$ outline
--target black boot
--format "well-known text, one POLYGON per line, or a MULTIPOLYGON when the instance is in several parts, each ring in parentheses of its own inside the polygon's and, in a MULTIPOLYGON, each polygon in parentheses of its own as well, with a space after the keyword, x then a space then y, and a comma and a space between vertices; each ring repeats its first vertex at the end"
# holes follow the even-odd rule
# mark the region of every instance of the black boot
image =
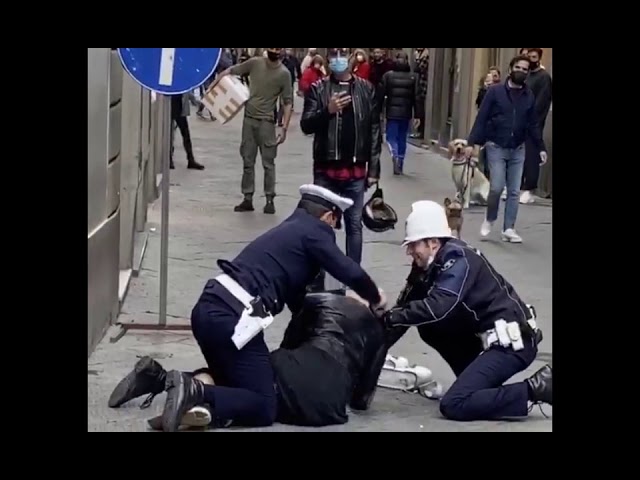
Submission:
POLYGON ((535 403, 544 403, 552 405, 552 367, 548 365, 540 370, 529 379, 527 381, 530 394, 530 400, 535 403))
POLYGON ((109 408, 117 408, 134 399, 149 394, 150 396, 140 408, 148 408, 151 404, 154 397, 164 391, 167 373, 161 365, 150 357, 145 357, 138 361, 134 368, 116 387, 110 397, 109 402, 109 408))
POLYGON ((245 212, 253 212, 254 208, 253 203, 251 198, 245 197, 245 198, 242 203, 237 206, 234 208, 234 212, 238 213, 245 212))
POLYGON ((267 198, 267 202, 263 210, 264 214, 267 214, 272 215, 276 213, 275 205, 274 203, 274 199, 272 198, 267 198))
POLYGON ((177 432, 180 426, 182 420, 186 413, 194 407, 204 403, 204 384, 200 381, 190 376, 177 371, 172 371, 167 374, 166 386, 167 397, 162 416, 162 424, 164 432, 177 432))

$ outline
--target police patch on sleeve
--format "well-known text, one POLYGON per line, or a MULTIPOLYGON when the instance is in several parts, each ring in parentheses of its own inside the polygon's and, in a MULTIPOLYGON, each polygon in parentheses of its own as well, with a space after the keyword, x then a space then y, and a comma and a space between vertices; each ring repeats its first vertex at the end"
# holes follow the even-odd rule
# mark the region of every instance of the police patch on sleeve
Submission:
POLYGON ((448 271, 449 270, 456 264, 457 260, 455 259, 451 259, 445 263, 441 271, 444 272, 448 271))

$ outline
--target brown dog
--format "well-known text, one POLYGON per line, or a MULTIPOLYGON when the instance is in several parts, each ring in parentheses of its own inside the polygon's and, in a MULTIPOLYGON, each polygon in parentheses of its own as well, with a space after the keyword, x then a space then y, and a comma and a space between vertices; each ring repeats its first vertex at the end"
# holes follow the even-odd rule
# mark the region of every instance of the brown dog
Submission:
POLYGON ((449 226, 453 233, 455 232, 456 238, 461 239, 461 234, 463 226, 464 221, 463 214, 463 207, 461 203, 456 199, 452 200, 449 198, 444 199, 444 205, 449 226))

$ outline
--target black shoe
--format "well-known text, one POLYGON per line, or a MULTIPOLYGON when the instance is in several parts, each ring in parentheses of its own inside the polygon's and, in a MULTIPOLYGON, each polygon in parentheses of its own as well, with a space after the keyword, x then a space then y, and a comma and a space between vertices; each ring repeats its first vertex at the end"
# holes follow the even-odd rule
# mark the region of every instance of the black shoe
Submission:
POLYGON ((253 200, 245 199, 243 202, 234 208, 234 212, 252 212, 254 211, 254 207, 252 201, 253 200))
POLYGON ((273 200, 267 200, 267 202, 263 210, 264 214, 267 214, 272 215, 276 213, 275 205, 273 200))
POLYGON ((165 388, 165 384, 167 373, 161 365, 150 357, 145 357, 138 361, 134 368, 116 387, 111 395, 108 403, 110 408, 118 408, 132 400, 147 394, 151 396, 144 403, 141 408, 148 408, 151 404, 155 396, 163 392, 165 388))
POLYGON ((188 169, 200 170, 204 170, 205 169, 204 165, 198 163, 194 160, 188 162, 188 169))
POLYGON ((552 405, 552 367, 548 365, 540 370, 529 379, 527 380, 531 397, 530 400, 535 403, 544 403, 552 405))
POLYGON ((164 432, 177 432, 186 413, 196 406, 204 403, 204 384, 191 376, 182 373, 177 371, 172 371, 167 374, 166 385, 167 397, 162 416, 162 425, 164 432))

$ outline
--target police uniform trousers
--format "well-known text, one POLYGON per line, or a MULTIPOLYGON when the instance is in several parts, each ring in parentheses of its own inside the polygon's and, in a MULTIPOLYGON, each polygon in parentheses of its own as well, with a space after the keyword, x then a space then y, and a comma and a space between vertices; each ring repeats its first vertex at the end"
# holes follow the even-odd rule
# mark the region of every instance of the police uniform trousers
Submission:
MULTIPOLYGON (((526 382, 503 385, 515 375, 527 369, 535 361, 538 351, 534 338, 525 338, 525 349, 517 352, 510 347, 493 346, 476 356, 477 351, 467 348, 470 362, 460 373, 456 373, 457 379, 440 402, 440 410, 445 418, 457 421, 477 421, 527 417, 529 409, 529 390, 526 382)), ((450 349, 456 349, 454 344, 450 349)))
MULTIPOLYGON (((474 334, 461 334, 451 331, 437 330, 428 326, 420 326, 418 331, 422 340, 437 351, 452 369, 457 379, 441 401, 440 406, 441 412, 445 418, 458 421, 469 421, 492 420, 528 416, 529 389, 525 382, 505 386, 504 383, 530 366, 536 358, 538 351, 534 339, 525 340, 525 349, 516 353, 512 348, 493 347, 485 352, 480 338, 474 334)), ((393 329, 388 335, 387 343, 390 349, 409 329, 403 327, 393 329)))
POLYGON ((235 426, 256 427, 273 425, 277 411, 277 403, 272 365, 269 351, 262 334, 258 335, 241 350, 237 348, 231 339, 244 307, 228 290, 216 281, 212 279, 207 285, 204 292, 192 311, 191 322, 192 330, 215 381, 215 386, 205 386, 205 402, 211 406, 215 422, 231 423, 235 426))

